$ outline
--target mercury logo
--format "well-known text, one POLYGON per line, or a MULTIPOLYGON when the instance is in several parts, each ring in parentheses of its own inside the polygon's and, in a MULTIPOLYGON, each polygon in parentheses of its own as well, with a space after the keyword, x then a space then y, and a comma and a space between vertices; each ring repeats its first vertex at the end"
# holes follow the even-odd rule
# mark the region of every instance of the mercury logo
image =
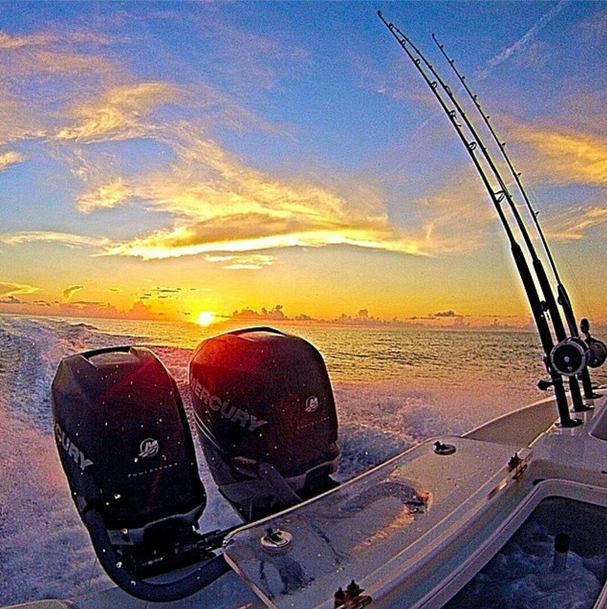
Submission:
POLYGON ((55 434, 59 445, 64 449, 66 453, 76 464, 83 471, 89 466, 93 465, 93 461, 87 458, 84 454, 74 443, 57 422, 55 425, 55 434))
POLYGON ((314 396, 309 396, 306 401, 305 412, 311 413, 314 412, 318 409, 319 405, 319 401, 318 397, 314 396))
POLYGON ((219 396, 211 395, 210 391, 201 385, 202 384, 195 378, 192 383, 192 390, 195 396, 199 399, 211 410, 219 413, 221 417, 229 420, 247 430, 252 431, 266 424, 266 420, 260 419, 238 407, 229 404, 229 400, 223 400, 219 396))
POLYGON ((159 451, 159 444, 158 440, 151 438, 146 438, 141 442, 140 447, 140 452, 138 456, 141 458, 147 458, 154 457, 159 451))

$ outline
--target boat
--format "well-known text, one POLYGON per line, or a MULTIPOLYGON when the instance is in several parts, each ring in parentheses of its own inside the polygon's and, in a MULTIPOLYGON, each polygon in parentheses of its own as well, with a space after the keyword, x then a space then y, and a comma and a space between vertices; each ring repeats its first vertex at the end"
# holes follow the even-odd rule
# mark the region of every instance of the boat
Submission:
MULTIPOLYGON (((195 424, 205 460, 219 489, 244 522, 228 530, 199 531, 196 526, 208 500, 199 476, 194 437, 175 382, 155 353, 141 347, 119 347, 90 351, 63 359, 51 387, 56 443, 74 501, 101 563, 118 587, 75 599, 39 601, 29 605, 32 609, 94 609, 147 607, 150 602, 175 608, 270 609, 360 609, 364 607, 420 609, 467 607, 607 607, 607 389, 594 386, 589 373, 607 360, 607 346, 592 336, 585 318, 579 325, 537 218, 518 175, 476 97, 466 88, 524 199, 552 271, 550 280, 501 169, 458 99, 415 44, 379 13, 380 18, 421 74, 465 146, 502 223, 537 327, 548 378, 538 384, 553 394, 461 435, 432 438, 341 485, 332 479, 339 457, 337 418, 328 372, 320 354, 308 341, 267 327, 250 328, 205 339, 194 353, 189 370, 195 424)), ((463 85, 465 80, 440 46, 463 85)))

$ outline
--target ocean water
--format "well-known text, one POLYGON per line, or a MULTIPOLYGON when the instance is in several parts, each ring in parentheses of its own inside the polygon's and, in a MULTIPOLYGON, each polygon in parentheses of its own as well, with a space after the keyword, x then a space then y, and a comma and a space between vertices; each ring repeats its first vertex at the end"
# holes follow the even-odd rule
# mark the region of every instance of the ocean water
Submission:
MULTIPOLYGON (((187 409, 190 405, 186 370, 194 347, 203 338, 236 326, 214 326, 204 329, 191 324, 105 320, 86 320, 0 316, 0 513, 0 605, 52 597, 72 597, 110 587, 110 583, 97 562, 71 500, 54 445, 50 404, 50 385, 60 359, 83 350, 134 343, 152 348, 175 377, 187 409)), ((341 463, 337 477, 344 481, 426 438, 443 434, 460 434, 493 418, 545 396, 536 387, 536 381, 545 376, 537 339, 533 333, 502 332, 389 330, 382 328, 297 326, 276 324, 276 328, 305 337, 320 350, 326 361, 335 394, 340 426, 341 463)), ((219 528, 239 522, 231 508, 221 499, 200 456, 201 476, 209 497, 202 528, 219 528)), ((594 378, 605 383, 604 372, 594 378)))

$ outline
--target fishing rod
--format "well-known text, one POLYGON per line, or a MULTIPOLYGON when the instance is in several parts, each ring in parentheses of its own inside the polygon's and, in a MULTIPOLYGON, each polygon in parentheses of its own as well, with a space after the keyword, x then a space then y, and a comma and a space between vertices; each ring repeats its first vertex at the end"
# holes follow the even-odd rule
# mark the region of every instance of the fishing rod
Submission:
POLYGON ((551 383, 554 389, 561 425, 565 427, 574 427, 582 422, 569 416, 569 408, 561 374, 554 364, 554 360, 551 356, 555 348, 552 336, 538 292, 526 259, 520 247, 508 222, 501 204, 505 197, 504 189, 498 192, 494 190, 475 152, 478 145, 476 141, 469 140, 457 120, 457 112, 448 106, 438 90, 438 83, 430 78, 422 66, 420 58, 414 56, 407 45, 407 40, 393 24, 385 20, 380 10, 377 14, 415 66, 443 109, 467 151, 490 197, 508 238, 512 255, 528 299, 532 314, 534 318, 544 353, 544 361, 551 378, 551 383))
MULTIPOLYGON (((485 112, 477 96, 473 92, 466 81, 466 77, 460 72, 455 64, 455 60, 448 55, 443 44, 439 42, 436 36, 432 34, 433 40, 449 64, 481 116, 485 125, 493 138, 522 196, 529 214, 532 219, 543 249, 550 266, 557 285, 557 302, 561 305, 571 336, 576 338, 580 336, 572 304, 565 287, 562 282, 552 253, 538 218, 539 212, 533 206, 521 179, 521 173, 517 171, 506 149, 506 144, 498 135, 490 120, 490 116, 485 112)), ((588 331, 587 320, 581 329, 586 336, 586 343, 591 351, 591 355, 588 366, 595 367, 602 365, 607 357, 607 348, 604 343, 591 337, 588 331)), ((583 385, 585 398, 589 400, 600 396, 594 393, 588 369, 584 368, 579 375, 583 385)))
MULTIPOLYGON (((418 47, 398 27, 393 26, 395 31, 414 51, 423 62, 454 105, 458 114, 462 118, 475 141, 499 186, 499 194, 506 200, 525 243, 526 248, 531 258, 533 269, 538 280, 555 333, 558 343, 551 352, 550 357, 557 371, 568 377, 571 398, 575 411, 583 411, 588 409, 583 400, 576 375, 586 370, 589 356, 587 345, 577 337, 573 338, 568 337, 549 281, 543 266, 537 255, 535 248, 515 202, 497 166, 479 134, 458 100, 448 85, 418 47), (576 366, 571 365, 573 361, 577 362, 576 366)), ((592 397, 592 386, 590 392, 592 397)))

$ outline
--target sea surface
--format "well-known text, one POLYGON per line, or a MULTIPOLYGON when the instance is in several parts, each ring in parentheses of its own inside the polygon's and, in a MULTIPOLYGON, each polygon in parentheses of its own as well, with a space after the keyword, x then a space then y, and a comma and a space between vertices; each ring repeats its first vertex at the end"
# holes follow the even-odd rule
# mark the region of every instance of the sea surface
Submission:
MULTIPOLYGON (((59 360, 68 355, 93 348, 136 344, 151 347, 175 377, 186 407, 190 408, 187 368, 194 347, 205 337, 237 327, 226 325, 204 328, 191 324, 132 321, 67 319, 0 315, 0 532, 0 606, 49 597, 67 598, 103 589, 112 585, 99 566, 74 508, 54 446, 49 389, 59 360)), ((461 330, 421 330, 273 324, 276 328, 302 336, 314 344, 326 360, 336 399, 340 427, 339 440, 343 455, 337 477, 344 481, 426 438, 444 434, 460 434, 513 409, 540 399, 545 395, 536 388, 537 380, 546 377, 535 333, 461 330)), ((202 528, 217 528, 237 524, 238 518, 220 497, 200 455, 201 477, 210 497, 202 521, 202 528)), ((594 378, 605 383, 605 372, 594 378)))

